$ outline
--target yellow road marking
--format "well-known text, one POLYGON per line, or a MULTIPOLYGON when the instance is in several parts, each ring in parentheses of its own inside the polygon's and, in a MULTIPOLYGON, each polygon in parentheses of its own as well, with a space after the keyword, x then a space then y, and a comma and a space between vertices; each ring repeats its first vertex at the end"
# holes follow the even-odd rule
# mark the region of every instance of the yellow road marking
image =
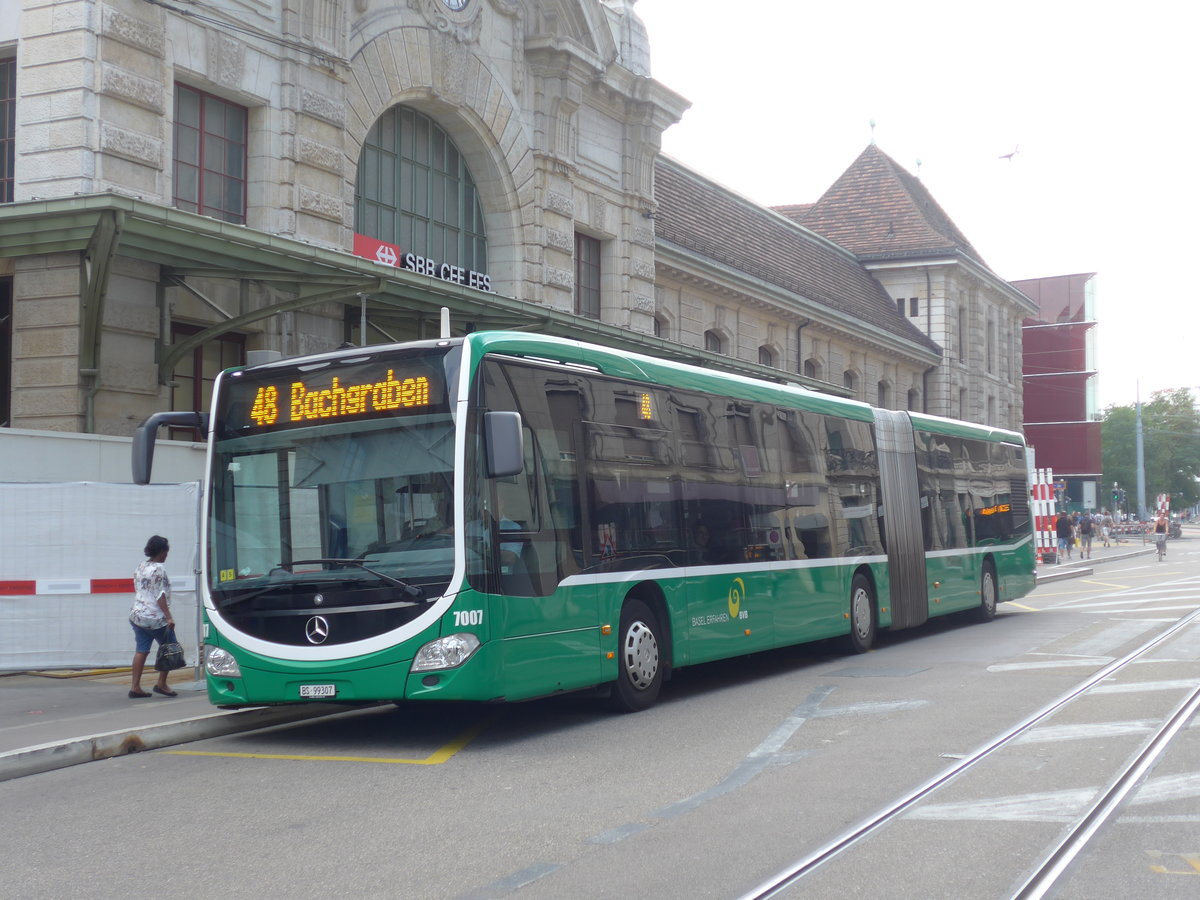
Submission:
POLYGON ((1085 579, 1084 583, 1120 589, 1131 589, 1132 586, 1104 582, 1085 579))
POLYGON ((1179 854, 1156 851, 1147 851, 1151 858, 1164 859, 1168 857, 1177 857, 1190 866, 1192 870, 1184 869, 1172 869, 1160 864, 1150 865, 1150 870, 1158 874, 1167 874, 1191 876, 1200 875, 1200 855, 1179 854))
POLYGON ((1023 609, 1031 611, 1041 611, 1040 609, 1023 604, 1016 601, 1007 601, 1006 605, 1012 607, 1014 606, 1023 609))
POLYGON ((231 758, 277 760, 359 762, 383 764, 439 765, 449 760, 498 719, 499 712, 486 718, 465 731, 424 759, 417 759, 351 756, 339 756, 229 752, 182 750, 166 750, 162 752, 172 755, 231 758))

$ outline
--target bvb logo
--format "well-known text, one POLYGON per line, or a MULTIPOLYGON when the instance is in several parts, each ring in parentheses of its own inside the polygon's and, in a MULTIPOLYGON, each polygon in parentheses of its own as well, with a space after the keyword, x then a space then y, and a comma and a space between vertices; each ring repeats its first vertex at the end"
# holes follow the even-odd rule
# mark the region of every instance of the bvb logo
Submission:
POLYGON ((731 619, 737 619, 739 615, 740 605, 745 592, 745 586, 742 578, 735 578, 729 590, 728 599, 728 607, 731 619))

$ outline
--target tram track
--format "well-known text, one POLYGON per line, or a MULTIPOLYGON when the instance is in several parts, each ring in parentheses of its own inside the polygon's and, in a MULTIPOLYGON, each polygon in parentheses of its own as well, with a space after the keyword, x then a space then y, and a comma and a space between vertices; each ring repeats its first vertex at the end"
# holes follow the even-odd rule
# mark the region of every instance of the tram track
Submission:
MULTIPOLYGON (((1121 658, 1112 661, 1062 695, 904 795, 866 817, 741 896, 739 900, 763 900, 780 897, 813 872, 893 822, 971 769, 1111 677, 1139 660, 1200 618, 1200 609, 1195 609, 1121 658)), ((1200 685, 1156 728, 1138 753, 1121 768, 1120 772, 1028 876, 1013 900, 1031 900, 1043 897, 1106 821, 1110 819, 1142 776, 1149 770, 1200 706, 1200 685)))

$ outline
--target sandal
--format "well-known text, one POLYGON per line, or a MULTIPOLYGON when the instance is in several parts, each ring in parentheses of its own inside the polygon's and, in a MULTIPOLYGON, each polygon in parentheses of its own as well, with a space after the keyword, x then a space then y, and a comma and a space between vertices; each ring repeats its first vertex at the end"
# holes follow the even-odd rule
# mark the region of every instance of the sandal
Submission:
POLYGON ((129 698, 134 699, 148 698, 151 697, 151 694, 147 692, 138 690, 130 690, 128 693, 129 698))
MULTIPOLYGON (((152 688, 154 692, 168 697, 176 697, 178 692, 156 685, 152 688)), ((147 694, 143 696, 150 696, 147 694)))

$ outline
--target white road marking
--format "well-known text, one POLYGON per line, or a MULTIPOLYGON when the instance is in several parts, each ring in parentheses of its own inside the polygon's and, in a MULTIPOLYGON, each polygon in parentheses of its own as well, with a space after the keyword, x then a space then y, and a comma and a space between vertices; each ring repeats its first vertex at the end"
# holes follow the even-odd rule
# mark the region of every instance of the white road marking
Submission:
POLYGON ((1095 693, 1112 694, 1121 694, 1173 690, 1194 690, 1198 683, 1196 679, 1182 679, 1163 681, 1116 684, 1104 684, 1098 685, 1091 690, 1095 693))
POLYGON ((1144 734, 1153 730, 1155 723, 1151 721, 1129 721, 1125 722, 1090 723, 1039 727, 1031 730, 1015 740, 1013 744, 1050 743, 1073 740, 1085 740, 1140 734, 1144 734))
POLYGON ((1015 663, 998 664, 987 667, 987 672, 998 672, 1043 669, 1079 667, 1094 667, 1104 665, 1113 661, 1114 657, 1090 657, 1088 658, 1049 660, 1015 663))
MULTIPOLYGON (((1011 821, 1069 823, 1076 819, 1102 788, 1080 788, 1060 791, 1034 793, 982 800, 926 805, 907 813, 903 818, 932 821, 1011 821)), ((1148 779, 1130 801, 1130 806, 1142 806, 1200 797, 1200 772, 1148 779)), ((1179 821, 1193 821, 1194 817, 1185 815, 1179 821)), ((1130 817, 1120 821, 1138 821, 1130 817)))

